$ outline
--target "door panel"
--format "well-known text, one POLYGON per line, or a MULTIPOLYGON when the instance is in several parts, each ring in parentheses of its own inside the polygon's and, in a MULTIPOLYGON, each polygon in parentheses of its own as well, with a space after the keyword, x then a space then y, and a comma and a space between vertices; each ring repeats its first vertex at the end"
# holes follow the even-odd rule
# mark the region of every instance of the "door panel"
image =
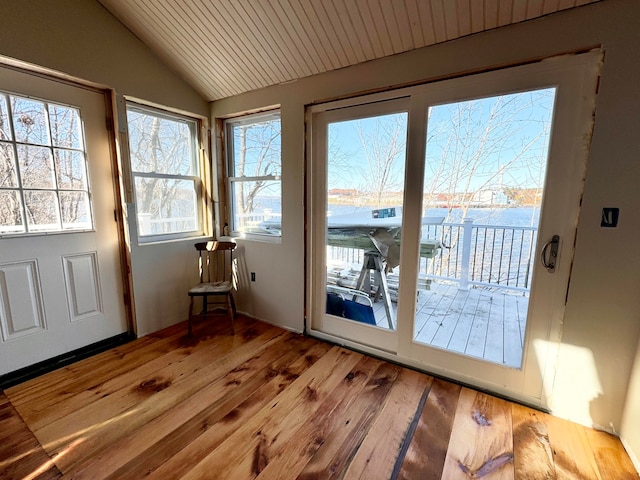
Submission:
MULTIPOLYGON (((15 234, 6 226, 4 235, 0 233, 0 320, 3 332, 0 341, 1 375, 128 331, 123 301, 117 224, 114 219, 115 200, 109 134, 106 128, 105 98, 103 93, 5 68, 0 68, 0 91, 24 99, 14 107, 24 117, 14 120, 18 161, 17 173, 22 179, 24 196, 16 188, 16 180, 2 193, 27 202, 21 221, 17 216, 15 231, 24 230, 24 224, 33 227, 30 234, 15 234), (56 121, 55 126, 64 125, 67 106, 80 111, 82 124, 70 127, 68 139, 57 139, 53 146, 48 146, 43 134, 36 138, 27 127, 36 124, 46 126, 56 121), (24 148, 37 148, 20 145, 23 141, 43 143, 38 155, 22 156, 24 148), (38 116, 31 114, 42 101, 51 103, 50 108, 38 116), (22 158, 47 158, 46 162, 26 164, 22 158), (45 233, 38 230, 56 225, 60 232, 45 233), (85 144, 87 172, 84 168, 85 156, 81 144, 85 144), (46 178, 43 184, 38 178, 46 178)), ((60 132, 51 132, 49 136, 54 137, 60 132)))
POLYGON ((318 291, 325 301, 316 305, 315 328, 387 350, 394 350, 396 342, 396 310, 392 309, 391 296, 397 294, 399 287, 397 276, 400 255, 399 240, 395 238, 401 224, 405 169, 408 101, 402 99, 325 112, 321 116, 323 125, 314 132, 323 140, 313 143, 318 149, 313 153, 324 159, 316 173, 314 188, 321 187, 325 193, 316 203, 322 223, 322 234, 314 237, 319 254, 315 265, 318 291), (386 280, 391 278, 397 279, 390 285, 386 280), (346 252, 357 252, 356 255, 342 255, 346 252))
POLYGON ((38 274, 36 260, 4 265, 0 268, 0 305, 2 309, 1 321, 3 339, 10 340, 34 333, 45 329, 44 314, 44 308, 42 302, 41 287, 38 274))

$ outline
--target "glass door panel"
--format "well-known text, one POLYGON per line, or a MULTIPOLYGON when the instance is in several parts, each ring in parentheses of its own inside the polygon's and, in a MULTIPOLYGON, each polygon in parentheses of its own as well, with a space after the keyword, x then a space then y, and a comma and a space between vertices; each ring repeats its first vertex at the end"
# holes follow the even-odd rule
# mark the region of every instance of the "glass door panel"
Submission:
POLYGON ((406 148, 409 104, 406 99, 383 100, 343 107, 338 103, 337 107, 312 113, 312 161, 309 187, 314 199, 310 206, 314 213, 311 227, 310 244, 313 252, 311 269, 313 298, 310 306, 312 331, 388 351, 395 351, 397 344, 397 302, 400 285, 399 272, 406 161, 406 148))
POLYGON ((327 219, 326 241, 327 251, 327 313, 354 321, 395 331, 397 325, 396 310, 399 283, 400 241, 404 185, 407 114, 403 112, 329 123, 327 134, 328 150, 326 215, 327 219))
POLYGON ((449 351, 467 355, 515 368, 521 368, 532 273, 548 154, 556 87, 440 104, 429 108, 426 138, 425 171, 422 196, 425 215, 444 222, 422 225, 419 277, 429 290, 419 296, 413 334, 414 341, 449 351))

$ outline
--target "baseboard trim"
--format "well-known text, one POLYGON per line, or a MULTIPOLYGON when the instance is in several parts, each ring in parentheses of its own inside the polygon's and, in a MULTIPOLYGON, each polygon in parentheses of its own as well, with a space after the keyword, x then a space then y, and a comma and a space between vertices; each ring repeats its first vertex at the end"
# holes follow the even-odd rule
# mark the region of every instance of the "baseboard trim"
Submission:
POLYGON ((135 334, 127 332, 120 334, 52 358, 20 369, 0 376, 0 390, 6 389, 60 368, 126 343, 136 339, 135 334))

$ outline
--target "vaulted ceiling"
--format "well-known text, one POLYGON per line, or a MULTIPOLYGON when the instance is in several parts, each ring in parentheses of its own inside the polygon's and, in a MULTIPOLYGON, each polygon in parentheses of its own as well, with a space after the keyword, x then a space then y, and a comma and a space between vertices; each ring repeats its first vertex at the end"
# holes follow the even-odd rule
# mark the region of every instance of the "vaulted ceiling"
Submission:
POLYGON ((595 2, 600 0, 179 0, 99 0, 102 4, 153 51, 210 101, 399 53, 510 24, 522 22, 545 15, 595 2))

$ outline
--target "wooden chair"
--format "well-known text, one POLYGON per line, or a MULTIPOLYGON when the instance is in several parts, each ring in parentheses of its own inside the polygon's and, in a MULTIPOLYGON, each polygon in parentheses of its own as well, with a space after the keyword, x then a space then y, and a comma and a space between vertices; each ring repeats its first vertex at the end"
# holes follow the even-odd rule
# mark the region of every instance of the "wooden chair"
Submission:
POLYGON ((200 283, 188 291, 190 301, 188 323, 188 335, 191 337, 193 317, 199 315, 194 313, 194 297, 203 297, 203 307, 200 316, 205 316, 210 313, 209 306, 209 298, 213 297, 218 301, 213 303, 219 307, 221 298, 226 301, 226 309, 231 319, 231 328, 234 333, 234 323, 236 308, 232 293, 233 287, 233 251, 236 247, 236 243, 227 241, 212 241, 208 242, 195 243, 195 247, 199 254, 200 272, 200 283))

